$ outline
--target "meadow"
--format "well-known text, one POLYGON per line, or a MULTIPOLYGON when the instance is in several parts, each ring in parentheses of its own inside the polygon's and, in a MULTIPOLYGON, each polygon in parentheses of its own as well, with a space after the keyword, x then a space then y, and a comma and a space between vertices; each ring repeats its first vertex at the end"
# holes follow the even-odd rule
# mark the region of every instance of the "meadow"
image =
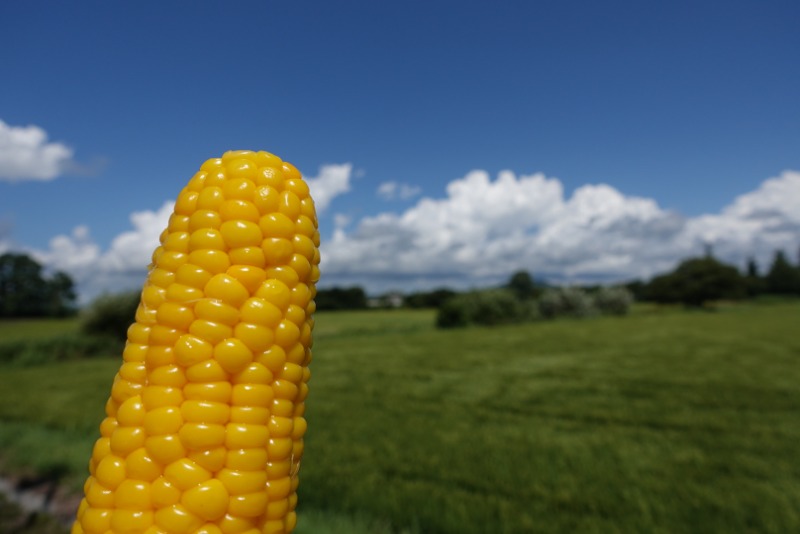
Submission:
MULTIPOLYGON (((301 469, 299 533, 344 533, 703 532, 800 532, 800 384, 800 301, 727 305, 714 312, 640 307, 629 317, 554 321, 499 327, 436 331, 432 311, 404 311, 317 313, 305 457, 301 469)), ((108 358, 0 367, 0 456, 4 470, 50 472, 78 490, 85 476, 86 465, 119 355, 108 358)), ((0 323, 0 345, 22 330, 0 323)), ((42 325, 36 332, 75 328, 66 323, 42 325)))

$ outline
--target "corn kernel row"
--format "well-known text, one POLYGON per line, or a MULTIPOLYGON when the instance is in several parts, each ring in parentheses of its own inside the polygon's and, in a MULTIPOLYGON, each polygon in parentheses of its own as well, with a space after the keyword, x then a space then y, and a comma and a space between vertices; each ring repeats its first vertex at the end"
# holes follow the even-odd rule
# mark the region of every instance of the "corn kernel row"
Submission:
POLYGON ((161 235, 123 355, 123 362, 115 378, 89 465, 90 473, 72 533, 196 533, 247 534, 291 532, 296 522, 298 474, 306 425, 304 414, 311 355, 315 284, 319 277, 319 236, 314 206, 306 184, 293 166, 268 153, 237 151, 207 161, 179 195, 167 229, 161 235))

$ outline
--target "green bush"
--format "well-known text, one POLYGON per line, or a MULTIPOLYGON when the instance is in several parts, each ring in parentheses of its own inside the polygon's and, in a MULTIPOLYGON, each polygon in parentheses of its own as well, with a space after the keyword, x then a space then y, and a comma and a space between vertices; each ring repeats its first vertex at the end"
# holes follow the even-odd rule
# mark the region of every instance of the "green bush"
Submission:
POLYGON ((95 299, 83 313, 81 319, 81 331, 90 335, 111 337, 118 340, 125 340, 127 336, 127 330, 134 321, 140 298, 140 292, 127 292, 115 294, 106 294, 95 299))
POLYGON ((475 291, 457 295, 448 300, 440 307, 436 323, 438 327, 443 328, 461 327, 473 324, 490 326, 494 325, 521 322, 531 317, 531 308, 520 301, 508 290, 499 289, 497 290, 475 291))
POLYGON ((627 315, 634 300, 632 292, 624 287, 602 287, 594 296, 594 305, 601 314, 608 315, 627 315))
POLYGON ((736 300, 747 296, 747 289, 746 280, 736 268, 721 262, 713 257, 708 256, 700 258, 692 258, 681 262, 675 270, 669 273, 654 277, 648 285, 646 292, 646 299, 661 303, 681 303, 690 307, 700 307, 705 306, 710 302, 718 300, 736 300))
POLYGON ((592 298, 579 288, 567 287, 569 288, 558 288, 548 289, 543 293, 538 302, 538 310, 542 317, 548 319, 552 319, 563 316, 581 318, 593 315, 596 311, 592 298))

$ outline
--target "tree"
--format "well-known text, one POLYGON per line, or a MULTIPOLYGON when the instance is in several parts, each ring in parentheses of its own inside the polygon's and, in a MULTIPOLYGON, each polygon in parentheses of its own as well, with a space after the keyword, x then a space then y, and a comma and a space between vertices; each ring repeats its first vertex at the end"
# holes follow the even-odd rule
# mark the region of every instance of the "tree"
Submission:
POLYGON ((63 315, 72 312, 75 298, 74 284, 69 276, 62 272, 57 272, 49 279, 44 278, 42 266, 26 254, 7 253, 0 256, 0 317, 33 317, 63 315))
POLYGON ((515 296, 521 300, 525 300, 533 298, 537 296, 537 289, 534 281, 530 274, 526 271, 522 270, 514 273, 509 280, 506 287, 513 292, 515 296))
POLYGON ((745 296, 746 288, 744 278, 735 267, 725 264, 714 258, 706 256, 701 258, 694 258, 683 261, 673 272, 655 277, 648 286, 647 292, 649 299, 659 302, 671 303, 679 302, 689 306, 704 306, 708 301, 724 299, 738 299, 745 296))
POLYGON ((800 270, 789 263, 783 251, 779 250, 775 254, 772 264, 765 278, 767 292, 774 294, 781 294, 785 295, 800 294, 800 270))
POLYGON ((417 292, 407 295, 404 301, 404 305, 411 308, 440 308, 445 301, 456 295, 455 291, 445 288, 433 289, 435 290, 417 292))
POLYGON ((84 333, 99 336, 108 336, 122 341, 126 340, 128 328, 135 320, 136 311, 140 302, 140 291, 129 291, 124 293, 110 294, 104 294, 98 297, 83 311, 81 319, 81 328, 84 333))
POLYGON ((76 294, 73 281, 65 272, 57 271, 48 282, 50 289, 50 298, 48 314, 47 315, 59 317, 70 315, 75 312, 74 303, 76 298, 76 294))
POLYGON ((530 318, 530 306, 522 302, 507 289, 494 289, 458 294, 443 303, 438 312, 436 323, 439 328, 450 328, 467 326, 472 324, 490 326, 521 322, 530 318))
POLYGON ((367 306, 367 299, 365 291, 359 286, 348 288, 342 288, 336 287, 318 290, 315 300, 316 304, 318 310, 334 310, 365 309, 367 306))
POLYGON ((754 258, 750 257, 748 260, 746 269, 745 282, 748 295, 752 297, 762 294, 765 288, 765 284, 763 278, 760 276, 757 264, 754 258))

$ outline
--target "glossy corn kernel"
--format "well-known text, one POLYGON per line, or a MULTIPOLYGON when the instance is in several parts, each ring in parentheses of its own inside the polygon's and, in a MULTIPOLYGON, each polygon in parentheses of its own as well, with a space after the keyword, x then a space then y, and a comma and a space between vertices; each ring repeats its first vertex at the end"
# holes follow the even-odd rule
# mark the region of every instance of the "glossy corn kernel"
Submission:
POLYGON ((297 169, 266 152, 235 151, 205 162, 177 198, 173 215, 156 251, 118 372, 91 459, 90 474, 72 533, 178 533, 291 532, 296 524, 296 491, 305 430, 304 401, 308 388, 314 287, 319 275, 319 236, 313 202, 297 169))

